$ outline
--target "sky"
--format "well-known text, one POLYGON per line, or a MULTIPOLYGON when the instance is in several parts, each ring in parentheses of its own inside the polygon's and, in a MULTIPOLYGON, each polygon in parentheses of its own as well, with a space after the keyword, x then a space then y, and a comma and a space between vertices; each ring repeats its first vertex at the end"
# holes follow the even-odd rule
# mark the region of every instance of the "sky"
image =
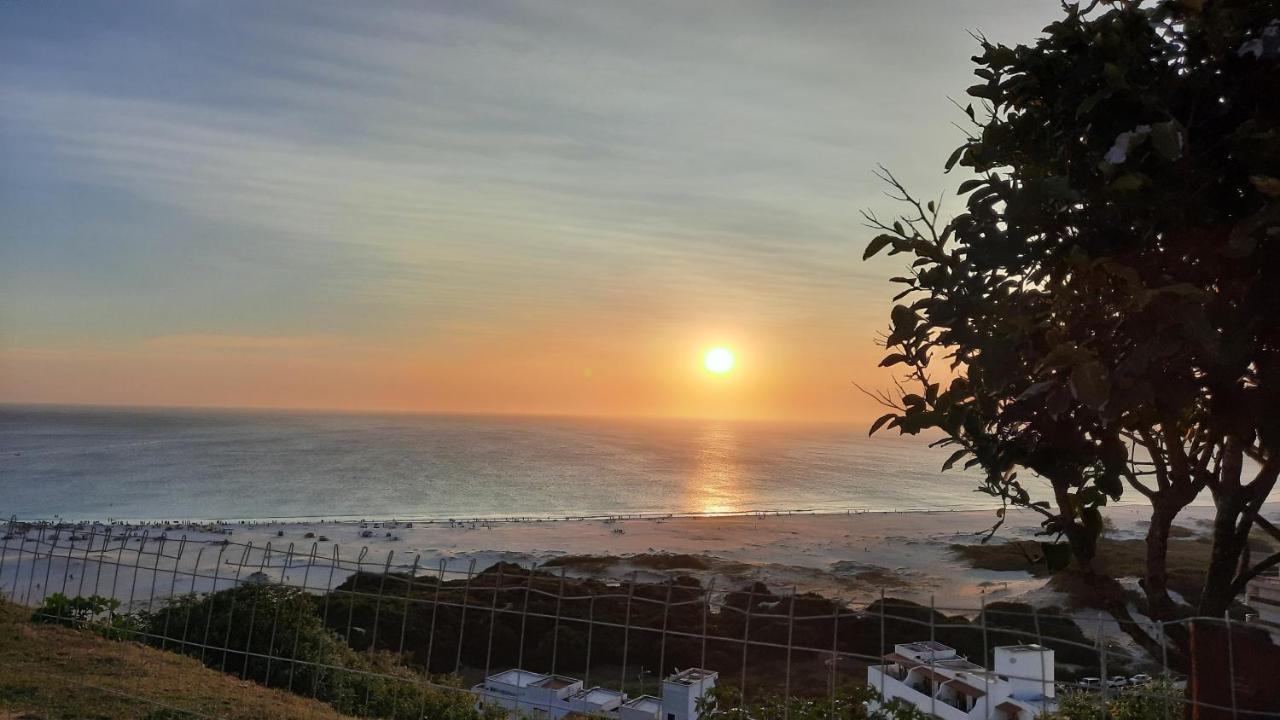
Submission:
POLYGON ((956 175, 943 176, 941 164, 962 139, 956 107, 971 79, 972 30, 1006 43, 1028 42, 1059 12, 1056 0, 496 2, 94 2, 15 0, 0 8, 0 402, 750 418, 860 422, 881 413, 855 386, 887 387, 875 337, 885 326, 900 258, 860 259, 869 236, 858 211, 894 212, 872 172, 883 163, 918 192, 956 209, 956 175), (733 349, 737 365, 723 377, 706 373, 699 358, 715 345, 733 349))

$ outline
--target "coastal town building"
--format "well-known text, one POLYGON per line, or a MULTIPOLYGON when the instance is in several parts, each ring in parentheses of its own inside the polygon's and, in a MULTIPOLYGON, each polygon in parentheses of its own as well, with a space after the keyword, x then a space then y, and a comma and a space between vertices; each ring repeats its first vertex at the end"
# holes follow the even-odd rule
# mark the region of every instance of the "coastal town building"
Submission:
POLYGON ((645 694, 630 699, 621 692, 597 686, 585 689, 583 680, 559 675, 543 674, 516 668, 493 674, 471 689, 480 704, 502 707, 510 711, 512 717, 525 716, 550 720, 561 720, 569 715, 614 718, 618 720, 697 720, 697 702, 715 687, 717 672, 695 668, 676 672, 664 679, 661 698, 645 694))
POLYGON ((1266 628, 1274 638, 1280 641, 1280 574, 1258 577, 1248 583, 1247 588, 1246 604, 1254 611, 1251 619, 1266 628))
POLYGON ((867 667, 867 684, 879 692, 884 700, 901 700, 943 720, 1031 720, 1056 709, 1054 682, 1054 653, 1050 649, 1034 644, 995 647, 994 652, 995 668, 990 670, 959 655, 955 649, 934 641, 922 641, 895 645, 894 651, 883 656, 882 663, 867 667))

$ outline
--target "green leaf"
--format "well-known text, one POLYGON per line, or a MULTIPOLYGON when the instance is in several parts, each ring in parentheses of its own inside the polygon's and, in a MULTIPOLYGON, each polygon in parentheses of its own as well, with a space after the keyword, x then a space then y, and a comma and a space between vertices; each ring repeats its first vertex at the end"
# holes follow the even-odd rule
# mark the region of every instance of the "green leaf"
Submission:
POLYGON ((1170 121, 1153 124, 1151 128, 1151 140, 1156 150, 1163 158, 1169 161, 1174 161, 1182 157, 1183 151, 1183 131, 1181 125, 1176 121, 1170 121))
POLYGON ((908 307, 904 305, 895 305, 891 311, 891 319, 895 334, 902 332, 908 332, 915 328, 919 320, 917 314, 908 307))
POLYGON ((872 425, 868 433, 869 437, 879 430, 884 424, 897 417, 896 413, 888 413, 877 419, 872 425))
POLYGON ((864 261, 869 259, 877 254, 896 239, 895 236, 887 234, 881 234, 872 239, 865 250, 863 256, 864 261))
POLYGON ((908 359, 905 354, 896 353, 886 356, 879 364, 880 367, 889 367, 896 364, 907 362, 908 359))
POLYGON ((998 88, 992 87, 987 84, 979 84, 969 87, 966 91, 968 95, 975 97, 986 99, 994 101, 997 97, 999 92, 998 88))
POLYGON ((964 181, 960 184, 957 190, 957 195, 963 195, 983 185, 986 181, 983 179, 972 179, 964 181))
POLYGON ((1263 194, 1275 198, 1280 197, 1280 179, 1265 175, 1251 175, 1249 179, 1256 189, 1263 194))
POLYGON ((1124 70, 1119 66, 1113 63, 1105 63, 1103 70, 1103 75, 1105 80, 1110 87, 1117 88, 1123 88, 1127 86, 1124 70))
POLYGON ((1099 361, 1093 361, 1077 366, 1073 371, 1070 378, 1070 386, 1073 394, 1079 402, 1096 410, 1100 410, 1105 404, 1109 398, 1110 390, 1110 381, 1105 368, 1099 361))
POLYGON ((1143 175, 1136 173, 1128 173, 1121 176, 1111 183, 1110 188, 1115 191, 1120 192, 1129 192, 1137 190, 1147 183, 1143 175))
POLYGON ((944 172, 949 172, 959 160, 969 145, 962 145, 954 150, 948 158, 944 166, 944 172))
POLYGON ((969 452, 965 448, 954 452, 945 462, 942 467, 942 471, 944 472, 950 469, 954 464, 969 452))

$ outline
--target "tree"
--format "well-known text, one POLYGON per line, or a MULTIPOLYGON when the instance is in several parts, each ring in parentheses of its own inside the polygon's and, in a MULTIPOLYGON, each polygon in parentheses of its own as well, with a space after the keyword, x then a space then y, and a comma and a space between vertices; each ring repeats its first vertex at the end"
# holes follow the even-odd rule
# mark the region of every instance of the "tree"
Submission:
POLYGON ((1145 590, 1151 613, 1166 618, 1174 611, 1165 580, 1165 554, 1173 518, 1206 487, 1216 503, 1212 555, 1198 611, 1219 616, 1252 576, 1280 562, 1280 553, 1250 565, 1247 536, 1255 527, 1280 535, 1258 512, 1280 472, 1280 224, 1280 3, 1275 0, 1165 0, 1068 6, 1034 45, 1009 47, 982 40, 974 74, 982 81, 967 90, 982 106, 964 108, 974 129, 945 165, 970 168, 975 176, 959 184, 966 210, 944 224, 937 203, 920 203, 887 172, 883 176, 911 210, 891 223, 866 215, 879 233, 865 251, 868 258, 885 249, 914 257, 892 312, 883 365, 906 368, 900 394, 880 396, 894 410, 874 423, 911 434, 940 429, 944 444, 957 446, 946 467, 963 459, 986 472, 981 488, 1008 504, 1041 512, 1046 532, 1063 535, 1082 570, 1090 574, 1104 506, 1130 488, 1152 503, 1145 590), (1049 481, 1053 502, 1036 500, 1017 474, 1024 468, 1049 481))

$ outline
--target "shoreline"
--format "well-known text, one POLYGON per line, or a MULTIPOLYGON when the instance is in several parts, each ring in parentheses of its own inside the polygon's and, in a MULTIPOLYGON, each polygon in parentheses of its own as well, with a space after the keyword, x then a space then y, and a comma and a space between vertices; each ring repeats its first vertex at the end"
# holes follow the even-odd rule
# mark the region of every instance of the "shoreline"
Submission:
MULTIPOLYGON (((12 522, 53 525, 99 524, 150 527, 161 525, 201 525, 206 524, 256 526, 282 524, 309 524, 410 523, 431 525, 448 524, 513 524, 612 521, 688 520, 751 517, 896 515, 907 514, 944 514, 982 512, 994 512, 1001 507, 997 504, 974 504, 943 507, 913 506, 888 508, 864 506, 797 508, 767 508, 720 511, 648 511, 608 513, 504 515, 444 515, 364 516, 353 514, 324 514, 310 515, 201 517, 197 516, 123 517, 85 515, 72 517, 55 514, 46 516, 9 514, 0 515, 0 525, 12 522)), ((1108 506, 1112 511, 1147 507, 1144 502, 1120 502, 1108 506)), ((1185 509, 1193 511, 1213 508, 1212 502, 1193 503, 1185 509)), ((1264 507, 1273 506, 1280 508, 1280 499, 1264 503, 1264 507)), ((1010 513, 1021 512, 1019 508, 1009 506, 1010 513)))
MULTIPOLYGON (((358 568, 374 570, 385 564, 421 572, 471 573, 504 561, 526 567, 557 567, 569 576, 623 581, 630 576, 648 582, 684 575, 729 588, 759 581, 775 588, 792 588, 854 603, 872 601, 882 593, 926 602, 935 596, 973 606, 990 599, 1061 605, 1064 596, 1048 587, 1048 578, 1028 567, 997 565, 985 568, 957 551, 957 546, 977 546, 996 519, 994 509, 953 509, 906 512, 807 512, 586 518, 554 520, 268 520, 260 522, 108 523, 33 520, 1 521, 6 537, 0 549, 0 590, 27 594, 30 578, 16 576, 11 567, 32 555, 61 562, 53 572, 82 573, 107 546, 121 576, 132 575, 140 557, 147 555, 138 575, 146 582, 148 564, 156 563, 163 580, 190 575, 201 562, 233 566, 231 554, 258 557, 272 582, 299 582, 271 561, 289 556, 302 564, 340 554, 345 565, 357 557, 364 563, 343 568, 327 581, 337 585, 358 568)), ((1150 508, 1135 504, 1111 508, 1108 538, 1140 542, 1150 508)), ((1010 542, 1040 542, 1040 514, 1023 510, 1011 512, 988 548, 1010 542)), ((1178 523, 1201 535, 1213 508, 1201 506, 1186 509, 1178 523)), ((1264 510, 1274 516, 1280 505, 1272 502, 1264 510)))

